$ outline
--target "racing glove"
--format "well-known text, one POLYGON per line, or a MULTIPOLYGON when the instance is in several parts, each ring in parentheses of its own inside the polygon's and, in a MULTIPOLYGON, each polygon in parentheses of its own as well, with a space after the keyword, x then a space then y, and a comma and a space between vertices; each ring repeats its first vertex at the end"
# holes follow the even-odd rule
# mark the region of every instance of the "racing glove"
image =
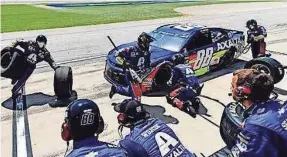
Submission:
POLYGON ((125 60, 124 61, 122 65, 124 70, 125 69, 129 69, 130 67, 130 63, 125 60))
POLYGON ((253 42, 254 42, 254 35, 252 34, 247 36, 249 37, 248 38, 247 43, 249 44, 253 42))
POLYGON ((55 70, 60 67, 61 66, 59 66, 54 62, 50 63, 49 63, 52 69, 55 70))

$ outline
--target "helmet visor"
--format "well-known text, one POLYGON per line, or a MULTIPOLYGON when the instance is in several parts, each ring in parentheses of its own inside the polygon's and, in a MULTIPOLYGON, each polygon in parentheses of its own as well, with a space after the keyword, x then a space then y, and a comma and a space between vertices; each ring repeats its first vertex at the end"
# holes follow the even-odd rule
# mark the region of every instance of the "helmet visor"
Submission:
POLYGON ((37 42, 37 43, 40 48, 44 48, 46 44, 44 43, 46 42, 37 42))

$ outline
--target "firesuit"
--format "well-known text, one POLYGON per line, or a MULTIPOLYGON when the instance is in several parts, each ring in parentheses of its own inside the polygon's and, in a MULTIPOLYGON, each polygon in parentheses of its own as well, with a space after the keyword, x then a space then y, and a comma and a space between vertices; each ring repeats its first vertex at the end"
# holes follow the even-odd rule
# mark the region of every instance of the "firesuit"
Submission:
POLYGON ((122 66, 125 73, 125 82, 127 86, 120 85, 116 86, 112 86, 109 96, 111 99, 115 92, 116 93, 123 94, 121 95, 131 96, 132 98, 140 101, 142 94, 140 86, 140 84, 142 80, 150 71, 150 50, 149 48, 150 44, 154 39, 146 33, 142 33, 138 38, 138 41, 136 46, 125 48, 121 50, 115 54, 116 59, 122 66))
POLYGON ((69 104, 65 112, 65 117, 64 121, 61 126, 61 135, 63 140, 69 144, 69 140, 73 140, 73 149, 68 153, 67 157, 126 157, 127 155, 125 150, 112 144, 108 143, 98 140, 99 135, 104 131, 104 127, 105 125, 104 120, 100 114, 100 110, 97 104, 91 100, 87 99, 78 99, 69 104))
POLYGON ((123 95, 130 96, 135 99, 140 101, 141 95, 142 95, 140 87, 141 80, 142 78, 150 70, 145 70, 150 68, 150 53, 147 53, 141 54, 139 49, 136 45, 135 47, 130 47, 125 49, 121 51, 117 54, 117 60, 122 60, 124 59, 129 61, 123 61, 123 66, 127 66, 129 67, 124 67, 125 69, 125 82, 128 86, 119 85, 115 87, 115 86, 112 87, 114 91, 114 93, 118 93, 123 95))
POLYGON ((267 55, 268 56, 270 54, 265 54, 266 48, 266 44, 264 40, 267 36, 267 34, 266 29, 262 26, 256 24, 258 23, 254 20, 249 20, 246 24, 249 30, 247 32, 247 42, 250 43, 251 43, 251 49, 253 58, 257 58, 258 57, 267 55))
POLYGON ((36 64, 43 61, 43 60, 49 63, 50 66, 55 70, 57 67, 49 51, 44 47, 40 48, 37 42, 33 41, 18 40, 11 46, 14 47, 20 46, 24 51, 24 55, 26 56, 28 64, 26 69, 23 75, 20 79, 16 80, 12 80, 12 84, 14 84, 13 88, 12 89, 12 93, 19 90, 22 86, 23 87, 26 81, 30 76, 33 72, 36 67, 36 64))
POLYGON ((257 102, 248 108, 244 113, 245 122, 244 120, 243 130, 239 133, 236 145, 232 149, 232 156, 245 157, 286 157, 287 153, 287 104, 281 105, 278 101, 270 100, 266 102, 257 102))
POLYGON ((192 106, 190 113, 194 113, 191 116, 195 117, 195 113, 198 111, 200 101, 198 97, 200 94, 203 87, 203 85, 200 85, 200 83, 199 79, 195 76, 194 75, 193 71, 189 68, 189 65, 185 65, 181 64, 175 67, 173 73, 172 79, 171 81, 174 86, 179 79, 180 78, 181 79, 180 84, 180 86, 175 89, 166 96, 167 102, 175 107, 185 111, 187 108, 187 106, 192 106), (184 76, 181 75, 184 74, 184 76))
POLYGON ((123 102, 119 103, 114 106, 114 110, 119 113, 118 117, 119 129, 120 134, 123 127, 130 128, 130 133, 123 138, 119 143, 121 147, 125 149, 128 153, 128 156, 135 157, 172 157, 176 156, 181 157, 195 157, 192 153, 185 148, 173 130, 162 121, 158 119, 151 118, 150 115, 139 101, 131 99, 125 99, 123 102))
POLYGON ((118 157, 126 157, 126 152, 122 149, 112 144, 106 143, 107 142, 98 141, 95 137, 91 137, 77 142, 75 143, 73 149, 66 157, 95 157, 93 156, 100 157, 109 157, 113 156, 118 157))
POLYGON ((138 121, 132 129, 131 127, 131 132, 125 138, 120 141, 120 146, 128 151, 128 156, 145 157, 167 157, 171 156, 186 157, 195 157, 192 153, 186 149, 172 130, 166 124, 159 120, 155 119, 149 119, 147 120, 138 121))

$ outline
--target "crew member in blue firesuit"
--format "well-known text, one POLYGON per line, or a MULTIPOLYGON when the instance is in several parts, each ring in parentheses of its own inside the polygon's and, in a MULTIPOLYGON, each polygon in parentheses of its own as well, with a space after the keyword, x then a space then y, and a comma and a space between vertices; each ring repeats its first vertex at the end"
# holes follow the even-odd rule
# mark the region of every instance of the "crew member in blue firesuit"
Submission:
POLYGON ((112 144, 100 141, 98 139, 99 134, 104 131, 104 121, 101 116, 100 111, 96 103, 90 100, 86 99, 80 99, 73 102, 67 107, 64 121, 61 127, 62 127, 61 135, 63 140, 67 141, 67 145, 69 145, 69 141, 73 139, 73 149, 68 153, 67 157, 95 157, 93 156, 100 157, 113 157, 111 156, 120 157, 127 157, 127 152, 123 149, 112 144))
POLYGON ((232 148, 230 156, 241 157, 286 157, 287 153, 287 104, 283 105, 278 102, 269 98, 274 87, 274 85, 272 77, 266 74, 253 69, 242 69, 234 72, 232 80, 232 93, 233 99, 243 105, 245 110, 243 115, 244 119, 242 131, 238 135, 236 145, 232 148))
POLYGON ((253 58, 255 58, 265 56, 270 56, 270 54, 266 54, 266 44, 264 40, 267 36, 267 34, 266 30, 263 26, 257 25, 257 21, 253 19, 246 21, 246 27, 248 28, 247 35, 247 43, 250 43, 251 45, 251 49, 253 58))
POLYGON ((136 46, 129 47, 124 49, 120 51, 115 54, 116 58, 116 59, 122 66, 125 72, 125 79, 127 86, 121 86, 123 85, 116 86, 112 86, 109 95, 111 99, 115 93, 118 93, 123 95, 130 96, 135 99, 140 101, 141 95, 142 95, 140 87, 139 83, 140 84, 141 82, 143 77, 147 75, 150 71, 150 43, 155 39, 149 35, 148 34, 143 32, 138 38, 136 46))
POLYGON ((173 106, 178 108, 183 111, 186 112, 195 118, 196 117, 196 113, 198 113, 199 106, 201 102, 199 98, 198 97, 201 93, 203 86, 204 85, 200 85, 200 83, 199 79, 195 76, 193 71, 190 66, 190 65, 179 64, 174 68, 172 77, 169 83, 170 85, 174 85, 180 82, 176 89, 172 90, 173 91, 166 95, 167 102, 173 106))
POLYGON ((114 110, 119 113, 117 118, 120 125, 119 130, 120 134, 124 126, 125 127, 130 128, 130 133, 126 136, 119 142, 120 146, 128 152, 128 156, 135 157, 168 157, 172 156, 185 157, 194 157, 193 153, 187 150, 170 127, 160 120, 156 119, 150 117, 148 113, 140 102, 132 99, 127 99, 122 102, 114 106, 114 110))
POLYGON ((44 35, 38 35, 36 39, 36 41, 32 41, 18 40, 11 45, 12 48, 17 48, 15 47, 20 46, 24 51, 24 55, 26 56, 28 64, 23 75, 20 79, 12 79, 11 85, 12 84, 13 85, 12 92, 12 94, 15 94, 15 91, 17 91, 22 87, 33 72, 36 67, 36 64, 44 60, 44 61, 48 62, 51 67, 55 70, 58 67, 52 57, 49 51, 46 49, 47 39, 44 35))

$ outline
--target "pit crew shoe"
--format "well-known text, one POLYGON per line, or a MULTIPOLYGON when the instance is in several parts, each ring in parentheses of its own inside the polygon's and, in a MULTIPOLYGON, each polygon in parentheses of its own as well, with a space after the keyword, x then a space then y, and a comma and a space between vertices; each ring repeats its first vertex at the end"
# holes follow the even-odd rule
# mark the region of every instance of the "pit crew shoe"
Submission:
POLYGON ((193 108, 193 104, 190 103, 192 102, 187 101, 183 103, 183 105, 186 111, 191 117, 196 118, 196 111, 194 107, 193 108))
POLYGON ((12 85, 13 85, 18 81, 16 79, 12 79, 11 84, 12 85))
POLYGON ((113 86, 112 85, 111 90, 109 94, 109 98, 112 99, 113 96, 116 92, 116 88, 117 87, 113 86))

